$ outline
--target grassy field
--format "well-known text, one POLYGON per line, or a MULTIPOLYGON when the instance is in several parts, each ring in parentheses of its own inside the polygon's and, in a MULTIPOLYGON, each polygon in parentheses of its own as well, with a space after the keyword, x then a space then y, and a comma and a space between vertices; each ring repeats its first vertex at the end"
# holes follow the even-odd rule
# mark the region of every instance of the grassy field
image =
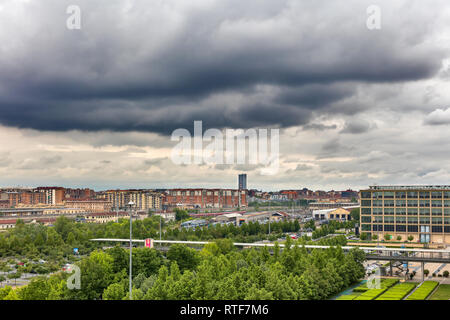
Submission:
POLYGON ((450 284, 441 284, 436 291, 429 299, 430 300, 449 300, 450 298, 450 284))

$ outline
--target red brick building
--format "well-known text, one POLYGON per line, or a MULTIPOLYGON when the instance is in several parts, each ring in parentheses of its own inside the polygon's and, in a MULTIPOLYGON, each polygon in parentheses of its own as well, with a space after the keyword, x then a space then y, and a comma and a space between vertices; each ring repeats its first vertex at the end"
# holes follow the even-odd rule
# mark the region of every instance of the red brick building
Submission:
POLYGON ((44 194, 40 192, 25 191, 22 191, 18 192, 9 192, 7 193, 8 197, 8 207, 14 207, 20 204, 24 205, 28 205, 45 204, 46 199, 44 194))
POLYGON ((65 189, 62 187, 39 187, 35 189, 37 190, 37 191, 44 194, 45 198, 45 204, 53 205, 62 204, 65 197, 65 189))
POLYGON ((221 189, 211 189, 195 188, 193 189, 175 189, 167 190, 163 203, 165 207, 199 208, 224 208, 247 207, 247 190, 221 189))
POLYGON ((95 197, 95 191, 91 189, 87 188, 79 189, 81 188, 74 189, 70 188, 66 188, 65 191, 65 198, 66 200, 83 199, 91 199, 95 197))

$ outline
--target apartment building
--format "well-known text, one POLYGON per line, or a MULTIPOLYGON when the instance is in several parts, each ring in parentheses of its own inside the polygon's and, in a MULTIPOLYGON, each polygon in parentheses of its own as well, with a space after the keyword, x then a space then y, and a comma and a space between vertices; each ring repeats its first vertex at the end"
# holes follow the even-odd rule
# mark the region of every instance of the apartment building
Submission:
POLYGON ((28 205, 45 204, 46 202, 45 194, 40 192, 26 191, 22 192, 8 192, 7 194, 9 205, 9 207, 15 207, 19 205, 28 205))
POLYGON ((44 198, 44 203, 46 204, 53 205, 57 205, 62 204, 64 199, 65 199, 65 189, 61 187, 39 187, 35 189, 37 190, 35 191, 40 192, 43 194, 44 198))
POLYGON ((95 191, 91 189, 87 188, 75 188, 77 189, 70 188, 66 188, 65 191, 65 199, 71 199, 69 200, 80 199, 87 199, 94 198, 95 194, 95 191))
POLYGON ((163 194, 149 190, 109 190, 104 193, 106 193, 106 198, 111 204, 112 208, 126 208, 128 203, 131 201, 136 204, 136 209, 143 211, 162 209, 163 194))
POLYGON ((238 189, 241 190, 246 190, 247 188, 247 174, 239 174, 238 177, 238 189))
POLYGON ((450 243, 450 186, 433 186, 370 186, 368 189, 360 191, 361 203, 361 212, 360 216, 361 232, 370 235, 376 235, 380 238, 384 238, 386 234, 391 235, 394 240, 400 237, 404 242, 409 236, 413 237, 413 242, 445 244, 450 243))
POLYGON ((199 188, 197 189, 175 189, 167 190, 164 202, 164 206, 168 207, 191 208, 226 208, 247 207, 247 194, 246 190, 220 189, 207 189, 199 188))

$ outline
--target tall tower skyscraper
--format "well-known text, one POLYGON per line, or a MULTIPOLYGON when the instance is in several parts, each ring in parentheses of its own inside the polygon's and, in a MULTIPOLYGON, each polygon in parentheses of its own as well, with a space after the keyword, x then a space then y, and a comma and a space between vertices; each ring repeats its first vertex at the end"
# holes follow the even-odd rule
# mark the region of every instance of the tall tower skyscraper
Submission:
POLYGON ((247 189, 247 174, 239 174, 238 179, 238 189, 240 190, 247 189))

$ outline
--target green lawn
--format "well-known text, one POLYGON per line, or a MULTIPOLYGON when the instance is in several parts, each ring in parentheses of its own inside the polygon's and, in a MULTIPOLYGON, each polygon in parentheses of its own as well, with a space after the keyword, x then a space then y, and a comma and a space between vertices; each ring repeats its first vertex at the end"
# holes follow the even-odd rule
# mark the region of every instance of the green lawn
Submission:
MULTIPOLYGON (((371 289, 367 288, 367 282, 366 285, 365 283, 367 290, 360 295, 354 298, 353 300, 373 300, 375 299, 382 294, 391 287, 395 285, 400 280, 396 279, 381 279, 380 288, 380 289, 371 288, 371 289)), ((357 289, 359 288, 354 288, 357 289)))
POLYGON ((353 289, 351 293, 339 296, 336 300, 372 300, 376 298, 383 293, 388 289, 400 281, 398 279, 382 278, 380 282, 380 289, 368 288, 366 282, 357 287, 353 289))
POLYGON ((353 300, 359 295, 357 294, 349 294, 347 295, 343 295, 337 298, 336 300, 353 300))
POLYGON ((430 300, 449 300, 450 298, 450 284, 441 284, 436 291, 429 299, 430 300))
POLYGON ((376 298, 376 300, 401 300, 417 286, 417 283, 411 283, 403 282, 405 283, 400 283, 392 287, 385 292, 381 295, 376 298))
POLYGON ((439 283, 440 282, 434 281, 425 281, 420 287, 409 296, 406 300, 426 300, 426 299, 433 291, 439 283))

